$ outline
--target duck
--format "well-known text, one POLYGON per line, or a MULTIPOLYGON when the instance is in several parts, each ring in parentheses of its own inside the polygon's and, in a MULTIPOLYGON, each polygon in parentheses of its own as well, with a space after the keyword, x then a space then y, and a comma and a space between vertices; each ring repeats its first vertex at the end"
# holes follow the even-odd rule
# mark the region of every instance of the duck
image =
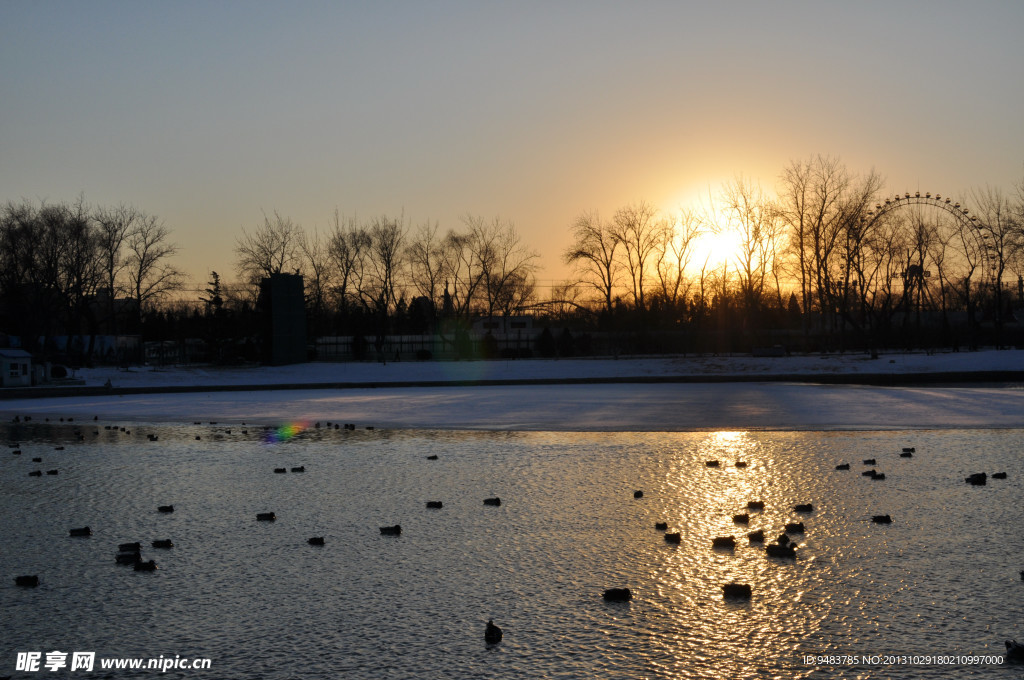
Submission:
POLYGON ((118 545, 118 550, 124 552, 133 551, 138 552, 141 548, 141 542, 130 542, 128 543, 123 543, 118 545))
POLYGON ((306 472, 304 466, 296 466, 298 467, 293 467, 291 468, 291 472, 296 473, 306 472))
POLYGON ((280 474, 287 473, 287 468, 275 468, 273 473, 280 474))
POLYGON ((426 501, 426 508, 431 509, 443 509, 443 501, 426 501))
POLYGON ((438 455, 434 454, 433 454, 426 457, 427 460, 437 460, 439 459, 438 455))
POLYGON ((724 536, 720 537, 716 537, 712 539, 712 546, 715 548, 726 548, 731 549, 735 548, 735 539, 731 536, 724 536))
POLYGON ((798 504, 794 506, 794 511, 800 513, 809 513, 813 512, 813 504, 798 504))
POLYGON ((798 522, 796 523, 787 523, 785 529, 785 533, 804 533, 805 528, 803 522, 798 522))
POLYGON ((655 529, 658 530, 662 531, 666 531, 668 527, 667 522, 656 522, 655 525, 655 529))
POLYGON ((266 512, 264 513, 257 513, 256 517, 257 521, 276 521, 276 514, 273 512, 266 512))
POLYGON ((764 542, 764 530, 756 530, 747 534, 748 541, 752 543, 757 542, 764 542))
POLYGON ((733 583, 723 584, 723 594, 724 598, 739 599, 751 599, 752 595, 752 587, 748 584, 733 583))
POLYGON ((145 562, 139 561, 134 564, 134 571, 156 571, 158 568, 156 563, 153 559, 145 562))
POLYGON ((316 546, 325 546, 325 541, 324 537, 313 537, 308 539, 308 544, 316 546))
POLYGON ((400 535, 402 530, 400 525, 397 524, 392 526, 384 526, 379 528, 381 535, 391 535, 396 536, 400 535))
POLYGON ((874 465, 876 464, 876 460, 875 458, 872 458, 868 459, 864 459, 863 462, 864 465, 874 465))
POLYGON ((91 528, 87 526, 80 528, 73 528, 69 530, 70 536, 91 536, 92 534, 91 528))
POLYGON ((844 463, 835 466, 836 471, 837 470, 850 470, 850 464, 848 463, 844 463))
POLYGON ((641 490, 636 490, 633 495, 634 499, 638 499, 643 497, 645 493, 641 490))
POLYGON ((489 620, 485 630, 485 641, 490 644, 495 644, 500 642, 503 636, 503 632, 501 628, 494 624, 493 620, 489 620))
POLYGON ((732 519, 734 523, 739 524, 749 524, 749 515, 745 513, 741 514, 734 515, 732 519))
POLYGON ((163 513, 173 513, 174 509, 173 505, 166 505, 164 506, 158 506, 158 512, 163 513))
POLYGON ((612 588, 606 589, 603 593, 603 599, 607 601, 612 601, 619 602, 630 601, 632 598, 631 590, 627 587, 623 588, 612 588))
POLYGON ((747 510, 764 510, 765 505, 763 501, 749 501, 747 504, 747 510))
POLYGON ((790 558, 796 558, 795 545, 773 543, 766 546, 766 554, 771 557, 790 558))
POLYGON ((705 466, 708 467, 719 467, 721 463, 717 460, 709 460, 705 462, 705 466))
POLYGON ((174 547, 172 540, 168 539, 159 539, 153 541, 151 545, 156 549, 169 549, 174 547))
POLYGON ((983 472, 972 474, 965 478, 965 480, 968 484, 975 485, 986 485, 987 479, 987 474, 983 472))
POLYGON ((664 539, 667 543, 680 544, 681 542, 681 532, 675 532, 673 533, 667 533, 664 535, 664 539))
POLYGON ((488 498, 484 499, 483 504, 490 506, 501 506, 501 501, 499 497, 494 497, 492 498, 488 498))
POLYGON ((15 577, 15 582, 17 586, 26 587, 37 587, 39 584, 39 579, 38 575, 24 575, 15 577))
POLYGON ((1022 645, 1015 640, 1005 640, 1006 654, 1006 659, 1008 660, 1017 662, 1024 661, 1024 645, 1022 645))
POLYGON ((891 524, 892 520, 890 515, 886 514, 887 515, 876 515, 872 516, 872 522, 878 524, 891 524))

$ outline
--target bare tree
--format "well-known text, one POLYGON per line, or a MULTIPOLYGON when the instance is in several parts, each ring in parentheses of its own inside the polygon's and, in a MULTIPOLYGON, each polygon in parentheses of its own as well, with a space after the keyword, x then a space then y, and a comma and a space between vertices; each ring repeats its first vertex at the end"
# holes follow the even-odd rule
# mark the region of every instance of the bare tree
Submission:
POLYGON ((477 251, 473 246, 473 240, 470 234, 449 230, 442 241, 443 265, 446 276, 450 276, 451 289, 449 289, 447 278, 445 289, 450 294, 455 314, 460 317, 467 318, 473 313, 478 294, 481 289, 483 280, 482 265, 477 256, 477 251))
POLYGON ((790 241, 799 264, 804 312, 816 306, 820 312, 823 325, 835 328, 839 316, 838 308, 846 287, 850 253, 842 246, 849 241, 850 231, 859 229, 861 220, 882 185, 882 178, 873 171, 862 178, 856 178, 835 158, 818 156, 806 162, 792 162, 782 175, 781 211, 791 235, 790 241))
POLYGON ((242 236, 236 239, 236 267, 240 278, 248 284, 254 293, 258 290, 260 280, 273 274, 301 272, 302 263, 300 247, 301 227, 275 211, 272 218, 264 213, 263 223, 251 234, 242 227, 242 236))
POLYGON ((618 284, 619 275, 617 253, 621 243, 614 233, 613 225, 603 222, 597 211, 580 214, 573 224, 573 243, 565 252, 563 256, 565 263, 574 265, 582 282, 591 287, 599 294, 606 313, 610 315, 613 309, 614 291, 618 284))
POLYGON ((183 274, 167 260, 178 252, 177 245, 169 241, 170 231, 157 217, 137 211, 131 227, 127 235, 127 255, 125 268, 128 286, 135 303, 137 314, 141 315, 148 306, 172 292, 180 289, 183 281, 183 274))
POLYGON ((117 331, 116 299, 119 295, 128 292, 123 280, 122 274, 127 264, 124 247, 129 235, 141 214, 135 207, 123 204, 112 208, 100 208, 96 210, 94 216, 97 227, 97 240, 103 280, 102 285, 108 297, 107 317, 117 331))
POLYGON ((409 267, 409 280, 418 294, 429 299, 436 304, 439 299, 441 288, 448 274, 445 265, 446 261, 442 239, 438 235, 438 225, 436 221, 432 223, 428 220, 419 226, 408 246, 405 254, 409 267))
POLYGON ((41 209, 26 200, 20 203, 8 202, 3 206, 0 218, 0 301, 7 312, 8 325, 13 323, 11 330, 22 336, 25 346, 36 350, 38 339, 53 334, 63 309, 55 288, 59 253, 50 251, 61 244, 61 240, 49 238, 40 218, 41 209))
POLYGON ((475 260, 479 265, 483 292, 486 300, 487 316, 494 316, 496 310, 507 316, 518 312, 532 298, 534 291, 537 253, 524 245, 513 224, 497 218, 488 223, 481 217, 466 216, 464 220, 469 230, 469 243, 475 260))
POLYGON ((693 210, 681 209, 671 221, 666 222, 666 228, 661 231, 661 242, 655 254, 654 270, 659 287, 659 293, 668 305, 674 307, 685 300, 693 283, 686 273, 694 254, 694 246, 699 237, 705 233, 705 227, 702 219, 693 210))
POLYGON ((328 250, 335 272, 333 291, 340 307, 344 308, 350 303, 358 300, 358 291, 362 288, 363 266, 370 247, 371 238, 367 232, 360 227, 356 218, 347 218, 343 221, 336 209, 332 223, 332 229, 329 239, 328 250))
MULTIPOLYGON (((975 209, 975 219, 971 219, 971 224, 978 230, 985 245, 988 266, 993 288, 994 304, 994 318, 998 330, 1005 321, 1006 303, 1002 278, 1007 269, 1019 258, 1024 246, 1024 236, 1017 211, 1009 198, 998 188, 985 187, 971 191, 970 197, 975 209)), ((968 208, 962 208, 963 214, 968 215, 968 208)))
POLYGON ((396 219, 383 216, 371 220, 368 230, 369 242, 368 257, 365 261, 366 269, 358 292, 365 306, 382 314, 386 314, 394 310, 401 295, 401 282, 398 278, 402 270, 406 229, 403 217, 396 219))
POLYGON ((618 209, 614 216, 614 236, 623 246, 623 261, 632 285, 631 291, 634 305, 639 311, 646 311, 645 287, 646 281, 651 274, 648 270, 649 262, 662 240, 661 235, 666 223, 657 220, 657 209, 645 202, 640 202, 618 209))
MULTIPOLYGON (((760 186, 742 178, 738 177, 724 187, 723 194, 727 227, 738 234, 738 251, 733 254, 741 298, 748 314, 754 314, 763 305, 766 285, 778 267, 777 257, 782 237, 782 232, 778 209, 764 194, 760 186)), ((781 308, 781 296, 776 301, 781 308)))
POLYGON ((299 249, 303 259, 302 271, 305 275, 304 284, 307 304, 312 317, 313 334, 320 332, 326 311, 328 293, 331 289, 335 272, 330 252, 330 243, 321 237, 318 231, 314 229, 313 235, 301 231, 298 239, 299 249))

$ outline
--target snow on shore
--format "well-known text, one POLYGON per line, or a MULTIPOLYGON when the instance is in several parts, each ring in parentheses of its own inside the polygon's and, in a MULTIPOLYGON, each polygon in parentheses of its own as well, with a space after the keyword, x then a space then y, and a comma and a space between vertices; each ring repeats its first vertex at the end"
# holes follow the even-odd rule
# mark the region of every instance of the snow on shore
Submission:
MULTIPOLYGON (((174 394, 115 394, 0 401, 0 420, 9 422, 17 413, 35 418, 67 416, 77 420, 185 422, 208 420, 270 424, 323 421, 350 422, 382 428, 414 428, 584 431, 674 431, 720 429, 841 430, 1024 427, 1024 390, 1017 387, 876 387, 857 385, 826 385, 791 382, 736 382, 732 383, 532 385, 263 390, 174 394)), ((252 368, 94 369, 79 372, 89 385, 101 385, 108 378, 115 387, 250 385, 476 380, 614 378, 669 376, 790 375, 924 373, 1024 370, 1024 351, 884 355, 876 361, 857 355, 776 358, 724 357, 595 360, 323 364, 252 368)))
POLYGON ((108 379, 114 387, 137 387, 357 383, 488 380, 610 378, 672 376, 710 376, 793 375, 808 376, 844 374, 850 375, 969 372, 974 371, 1024 371, 1024 350, 978 352, 916 353, 883 354, 874 360, 863 354, 798 355, 775 358, 755 358, 748 355, 619 359, 518 360, 510 361, 315 363, 270 367, 235 367, 189 366, 80 369, 75 376, 85 379, 87 386, 102 386, 108 379))

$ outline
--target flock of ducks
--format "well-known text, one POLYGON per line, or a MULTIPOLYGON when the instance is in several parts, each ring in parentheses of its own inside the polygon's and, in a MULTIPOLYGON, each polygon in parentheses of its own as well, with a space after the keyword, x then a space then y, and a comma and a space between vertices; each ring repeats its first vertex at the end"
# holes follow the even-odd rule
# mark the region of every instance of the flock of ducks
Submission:
MULTIPOLYGON (((773 541, 765 546, 765 552, 768 557, 788 559, 796 559, 798 545, 791 536, 805 534, 805 526, 803 521, 786 523, 781 534, 773 541)), ((748 600, 753 597, 753 588, 748 584, 732 582, 722 585, 723 599, 748 600)), ((745 511, 732 516, 733 523, 738 526, 749 527, 752 512, 762 512, 765 508, 764 500, 747 501, 745 511)), ((655 522, 655 530, 666 532, 662 535, 667 544, 682 544, 682 533, 678 531, 669 531, 668 522, 655 522)), ((712 549, 731 551, 735 549, 738 540, 731 534, 712 538, 712 549)), ((745 533, 749 545, 762 545, 765 541, 765 529, 758 529, 745 533)), ((815 511, 812 503, 801 503, 793 506, 792 511, 799 514, 810 514, 815 511)), ((704 467, 717 469, 723 467, 719 460, 707 460, 704 467)), ((749 465, 744 461, 735 461, 735 468, 744 469, 749 465)), ((606 599, 615 601, 619 599, 614 592, 610 598, 606 591, 606 599)), ((643 498, 643 492, 639 490, 634 492, 634 498, 643 498)))
MULTIPOLYGON (((796 560, 799 545, 791 536, 804 536, 806 529, 803 521, 787 522, 783 530, 774 541, 764 546, 766 555, 770 557, 796 560)), ((753 588, 748 584, 734 582, 722 585, 724 599, 749 600, 753 595, 753 588)), ((751 511, 762 511, 766 508, 763 501, 756 500, 747 502, 746 512, 738 513, 732 516, 734 524, 745 527, 749 525, 751 511)), ((669 531, 668 522, 655 522, 655 529, 664 532, 664 542, 671 544, 682 544, 682 533, 678 531, 669 531)), ((734 550, 738 541, 733 535, 717 536, 712 539, 712 548, 720 550, 734 550)), ((627 601, 633 598, 629 588, 612 588, 605 591, 604 596, 607 601, 627 601)), ((864 465, 873 467, 861 474, 875 481, 886 480, 885 473, 876 470, 877 458, 869 458, 862 461, 864 465)), ((745 534, 750 545, 765 544, 765 529, 758 529, 745 534)), ((810 514, 815 511, 812 503, 802 503, 792 506, 792 512, 799 514, 810 514)), ((987 473, 975 473, 966 478, 966 482, 973 485, 985 485, 987 473)), ((870 520, 873 524, 887 525, 893 522, 890 514, 871 515, 870 520)), ((900 458, 912 458, 916 451, 915 447, 902 447, 900 458)), ((704 462, 706 468, 722 468, 722 463, 717 460, 709 460, 704 462)), ((1024 654, 1024 648, 1013 642, 1011 656, 1024 654)), ((851 469, 850 463, 841 463, 835 466, 836 471, 847 471, 851 469)), ((992 479, 1007 479, 1006 471, 992 474, 992 479)), ((747 462, 736 460, 735 467, 739 469, 747 468, 747 462)), ((643 490, 635 490, 634 499, 644 498, 643 490)), ((1008 640, 1006 649, 1011 650, 1011 644, 1008 640)), ((1024 581, 1024 570, 1020 578, 1024 581)))
MULTIPOLYGON (((803 521, 786 522, 782 532, 770 543, 764 546, 766 557, 796 560, 798 544, 792 536, 804 536, 806 529, 803 521)), ((156 571, 158 567, 154 559, 143 560, 141 552, 142 542, 137 541, 119 544, 115 557, 115 564, 132 566, 135 571, 144 572, 156 571)), ((750 600, 753 596, 753 588, 748 584, 733 582, 722 584, 723 599, 750 600)), ((752 500, 747 503, 745 511, 732 516, 732 521, 738 526, 749 527, 750 512, 762 512, 765 508, 764 501, 752 500)), ((629 587, 613 587, 603 591, 603 599, 610 602, 629 602, 634 595, 629 587)), ((678 544, 682 543, 682 532, 669 530, 668 522, 657 522, 654 529, 664 532, 665 543, 678 544)), ((502 629, 489 619, 484 632, 485 641, 490 645, 499 643, 503 636, 502 629)), ((713 537, 712 548, 718 550, 734 550, 737 543, 733 535, 713 537)), ((885 474, 875 469, 878 459, 870 458, 862 461, 864 465, 873 467, 861 474, 875 481, 886 480, 885 474)), ((28 588, 37 587, 40 582, 39 575, 21 575, 14 578, 16 586, 28 588)), ((1024 647, 1013 641, 1006 641, 1008 659, 1020 660, 1024 657, 1024 647)), ((765 541, 765 529, 748 531, 746 537, 749 545, 763 545, 765 541)), ((966 483, 977 486, 985 485, 989 476, 984 472, 972 474, 965 478, 966 483)), ((792 512, 802 515, 812 514, 815 508, 810 502, 792 505, 792 512)), ((154 550, 167 550, 175 547, 171 539, 154 539, 150 544, 154 550)), ((381 536, 401 536, 401 525, 379 526, 381 536)), ((93 532, 89 526, 69 529, 69 537, 90 537, 93 532)), ((256 521, 271 522, 277 520, 274 512, 256 513, 256 521)), ((891 515, 872 515, 871 521, 876 524, 892 524, 891 515)), ((327 423, 326 428, 355 430, 355 424, 327 423)), ((499 496, 483 499, 485 506, 502 506, 499 496)), ((325 546, 325 537, 310 537, 307 542, 313 546, 325 546)), ((916 451, 914 447, 904 447, 899 456, 910 459, 916 451)), ((443 509, 443 501, 426 501, 426 509, 443 509)), ((174 513, 174 505, 157 506, 158 514, 174 513)), ((706 468, 722 468, 719 460, 709 460, 704 462, 706 468)), ((835 466, 836 471, 847 471, 851 469, 850 463, 842 463, 835 466)), ((991 475, 991 479, 1007 479, 1007 472, 998 472, 991 475)), ((31 416, 15 416, 14 422, 31 422, 31 416)), ((23 454, 18 444, 11 444, 13 456, 23 454)), ((293 473, 305 473, 305 466, 294 466, 289 469, 293 473)), ((643 499, 643 490, 634 490, 633 499, 643 499)), ((735 461, 736 469, 746 469, 747 462, 735 461)), ((28 476, 41 477, 43 470, 32 470, 28 476)), ((289 468, 281 467, 273 470, 275 474, 287 473, 289 468)), ((58 475, 59 469, 46 470, 45 475, 58 475)), ((149 441, 158 441, 157 435, 148 434, 149 441)), ((81 442, 85 436, 79 431, 75 431, 77 437, 81 442)), ((130 430, 120 426, 119 431, 130 435, 130 430)), ((106 430, 118 430, 117 426, 105 425, 106 430)), ((438 460, 438 455, 428 455, 427 460, 438 460)), ((60 418, 60 422, 73 422, 73 418, 60 418)), ((33 457, 32 462, 42 462, 42 457, 33 457)), ((321 429, 321 423, 315 422, 314 429, 321 429)), ((64 446, 56 446, 55 451, 63 450, 64 446)), ((1024 581, 1024 570, 1020 577, 1024 581)))
MULTIPOLYGON (((115 556, 115 564, 133 567, 135 572, 156 572, 159 568, 154 559, 142 559, 142 541, 119 543, 115 556)), ((489 620, 485 629, 485 641, 490 645, 501 642, 503 635, 502 629, 489 620)), ((16 586, 26 588, 38 587, 40 583, 39 575, 21 575, 14 578, 16 586)), ((69 537, 78 538, 94 536, 90 526, 69 529, 69 537)), ((400 536, 402 532, 401 525, 379 526, 381 536, 400 536)), ((155 539, 150 544, 153 549, 166 550, 175 547, 171 539, 155 539)), ((353 431, 357 428, 354 423, 338 423, 326 422, 326 429, 353 431)), ((302 466, 273 468, 274 474, 295 473, 303 473, 307 470, 302 466)), ((273 522, 278 518, 274 512, 256 513, 256 522, 273 522)), ((307 543, 312 546, 326 546, 325 536, 316 536, 308 538, 307 543)), ((482 499, 485 506, 499 507, 503 504, 499 496, 482 499)), ((172 514, 176 510, 172 504, 156 506, 157 514, 172 514)), ((131 431, 123 427, 105 425, 103 429, 131 435, 131 431)), ((443 509, 443 501, 426 501, 426 509, 443 509)), ((15 416, 14 423, 31 422, 31 416, 15 416)), ((13 455, 21 455, 22 451, 19 444, 11 444, 13 455)), ((154 442, 160 440, 157 434, 147 434, 148 441, 154 442)), ((75 435, 80 442, 85 440, 84 433, 76 430, 75 435)), ((28 476, 42 476, 42 471, 31 471, 28 476)), ((427 460, 435 461, 440 458, 436 455, 428 455, 427 460)), ((46 471, 49 476, 59 474, 57 469, 46 471)), ((73 418, 60 418, 60 422, 73 422, 73 418)), ((317 421, 312 428, 319 429, 323 426, 317 421)), ((32 462, 42 462, 42 457, 34 457, 32 462)), ((63 451, 65 446, 56 446, 54 450, 63 451)), ((93 436, 100 435, 99 430, 93 430, 93 436)), ((374 430, 374 426, 366 426, 366 430, 374 430)), ((248 434, 248 430, 242 429, 241 434, 248 434)), ((201 435, 196 435, 195 440, 201 440, 201 435)), ((265 430, 272 430, 272 426, 266 426, 265 430)), ((193 425, 202 425, 197 420, 193 425)), ((209 425, 218 425, 214 420, 209 425)), ((232 434, 228 428, 224 433, 232 434)))
MULTIPOLYGON (((114 564, 132 566, 135 571, 151 572, 159 569, 154 559, 142 560, 142 541, 119 543, 114 564)), ((40 579, 38 575, 23 575, 15 577, 15 585, 28 588, 40 586, 40 579)), ((71 538, 91 537, 94 533, 90 526, 70 528, 68 533, 71 538)), ((171 539, 155 539, 149 543, 153 549, 166 550, 175 547, 171 539)), ((272 512, 256 513, 256 521, 276 521, 276 514, 272 512)), ((118 432, 130 435, 132 430, 114 425, 104 425, 103 430, 118 432)), ((156 512, 160 514, 174 513, 175 509, 172 504, 157 506, 156 512)), ((307 540, 310 545, 319 546, 325 545, 324 537, 312 537, 307 540)), ((31 416, 14 416, 13 423, 27 423, 33 421, 31 416)), ((13 455, 23 455, 19 443, 9 444, 13 455)), ((355 430, 355 424, 335 424, 333 429, 355 430)), ((74 434, 77 440, 84 441, 86 435, 80 430, 75 430, 74 434)), ((305 466, 290 467, 292 473, 305 473, 305 466)), ((39 477, 43 475, 42 470, 33 470, 27 474, 32 477, 39 477)), ((147 434, 147 439, 152 442, 160 440, 157 434, 147 434)), ((46 475, 58 475, 59 469, 46 470, 46 475)), ((73 418, 61 418, 58 422, 65 423, 75 422, 73 418)), ((274 473, 286 473, 288 468, 275 468, 274 473)), ((55 451, 65 451, 65 446, 54 446, 55 451)), ((33 462, 42 462, 42 457, 32 457, 33 462)), ((101 432, 97 429, 91 433, 97 437, 101 432)), ((223 433, 231 434, 231 429, 226 429, 223 433)), ((248 430, 242 429, 241 434, 248 434, 248 430)), ((400 532, 400 527, 395 526, 396 533, 400 532)), ((314 427, 320 428, 321 424, 317 422, 314 427)), ((209 425, 216 425, 216 421, 211 421, 209 425)), ((98 421, 98 415, 92 419, 98 421)), ((45 418, 45 422, 49 422, 50 418, 45 418)), ((268 425, 265 429, 274 429, 268 425)), ((198 421, 192 424, 201 425, 198 421)), ((332 423, 327 423, 329 429, 332 423)), ((200 436, 194 438, 200 440, 200 436)))

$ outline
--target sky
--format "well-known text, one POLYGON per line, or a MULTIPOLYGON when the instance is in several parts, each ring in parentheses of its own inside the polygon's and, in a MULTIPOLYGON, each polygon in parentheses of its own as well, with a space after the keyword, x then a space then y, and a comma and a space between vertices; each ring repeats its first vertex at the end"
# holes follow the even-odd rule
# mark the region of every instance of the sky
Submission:
POLYGON ((819 154, 839 157, 854 173, 880 172, 891 191, 928 191, 955 196, 985 185, 1011 192, 1024 176, 1024 89, 1019 85, 1024 61, 1024 2, 661 2, 655 1, 467 2, 68 2, 0 0, 0 200, 72 201, 82 194, 91 205, 131 204, 162 219, 181 249, 176 261, 201 289, 212 269, 233 276, 235 240, 274 210, 310 230, 325 232, 335 211, 362 219, 402 215, 411 226, 435 221, 442 230, 461 228, 465 214, 509 220, 540 257, 542 284, 568 276, 560 256, 571 241, 570 225, 580 213, 596 210, 607 217, 626 204, 644 200, 666 211, 705 204, 740 173, 771 192, 787 163, 819 154))

